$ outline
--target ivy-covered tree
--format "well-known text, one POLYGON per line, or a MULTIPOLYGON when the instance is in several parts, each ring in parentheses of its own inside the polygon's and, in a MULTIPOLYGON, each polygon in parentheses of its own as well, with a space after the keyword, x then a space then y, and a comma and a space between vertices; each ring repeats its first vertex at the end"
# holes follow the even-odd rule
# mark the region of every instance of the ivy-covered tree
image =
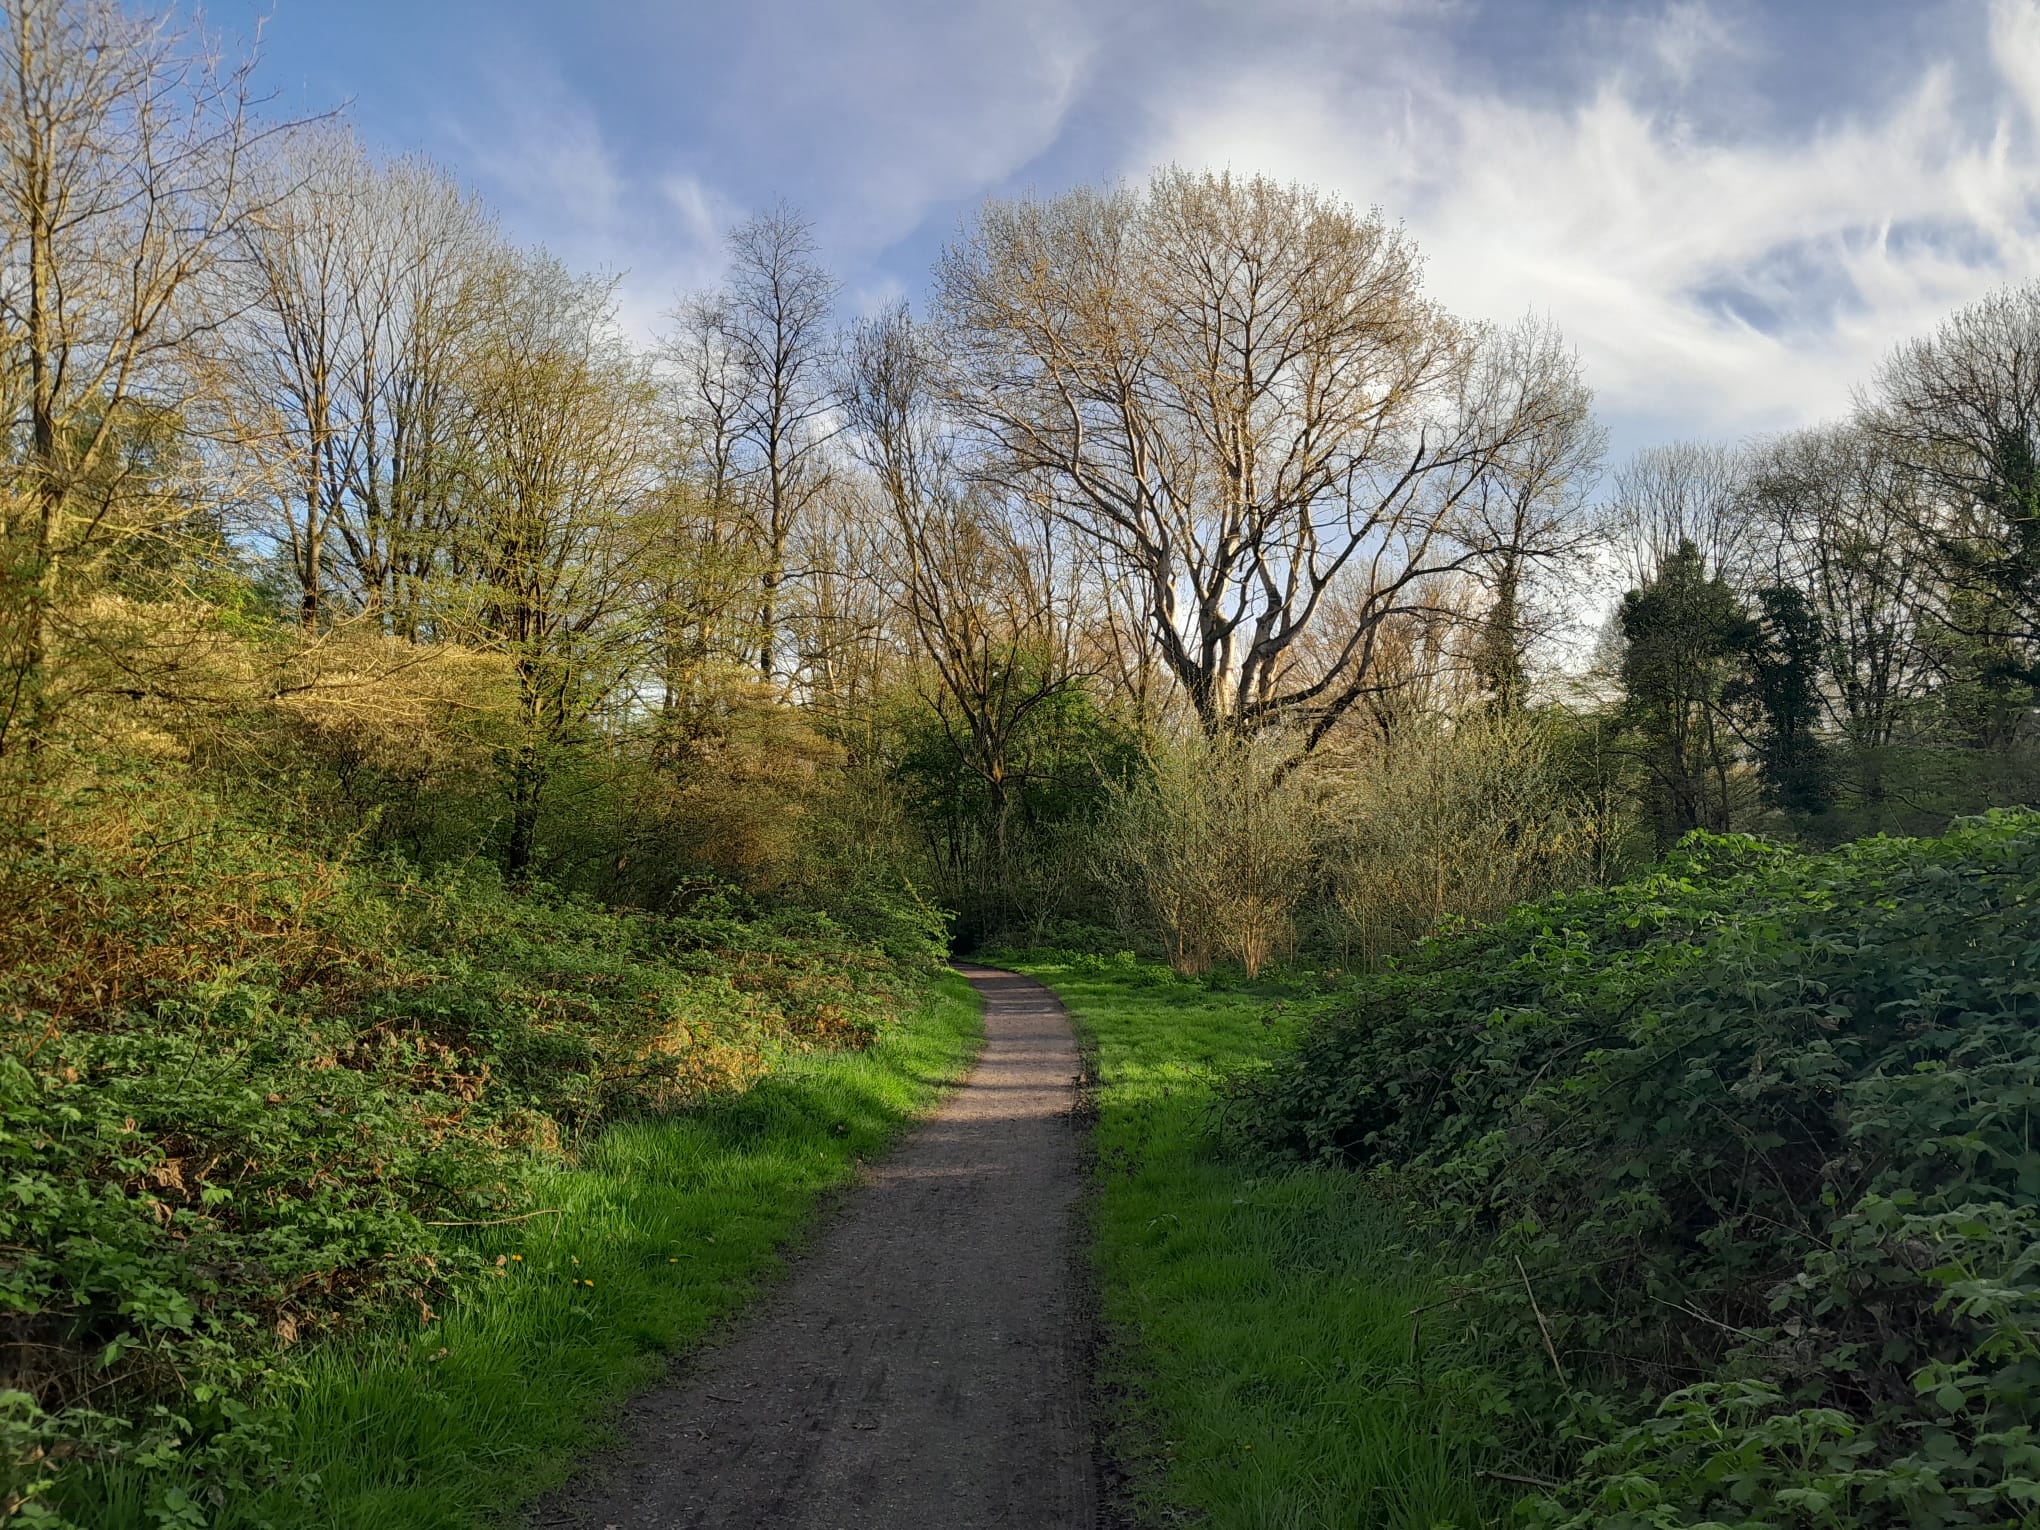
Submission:
POLYGON ((1833 805, 1835 776, 1831 752, 1819 732, 1824 713, 1820 682, 1824 636, 1819 616, 1803 592, 1791 586, 1770 586, 1756 592, 1761 615, 1748 632, 1747 675, 1729 688, 1727 700, 1749 699, 1757 709, 1753 756, 1765 799, 1786 812, 1802 815, 1821 814, 1833 805))
POLYGON ((1626 595, 1619 610, 1624 721, 1646 774, 1642 794, 1644 815, 1660 848, 1668 847, 1694 828, 1724 830, 1730 824, 1732 798, 1731 770, 1737 762, 1736 735, 1728 714, 1755 628, 1736 595, 1719 575, 1710 575, 1700 551, 1691 540, 1682 540, 1650 581, 1626 595))

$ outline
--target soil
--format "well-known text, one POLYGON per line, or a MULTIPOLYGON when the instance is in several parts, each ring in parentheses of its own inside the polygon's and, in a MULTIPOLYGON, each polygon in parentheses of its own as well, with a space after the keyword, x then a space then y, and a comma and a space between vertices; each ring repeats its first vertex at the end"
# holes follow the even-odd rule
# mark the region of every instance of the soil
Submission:
POLYGON ((592 1530, 771 1527, 775 1530, 974 1530, 978 1527, 1095 1530, 1099 1492, 1087 1395, 1089 1315, 1080 1257, 1079 1204, 1086 1147, 1078 1051, 1063 1006, 1041 985, 1012 973, 959 965, 985 999, 986 1043, 970 1079, 850 1192, 789 1273, 722 1342, 680 1364, 673 1378, 628 1405, 621 1444, 533 1513, 534 1525, 592 1530))

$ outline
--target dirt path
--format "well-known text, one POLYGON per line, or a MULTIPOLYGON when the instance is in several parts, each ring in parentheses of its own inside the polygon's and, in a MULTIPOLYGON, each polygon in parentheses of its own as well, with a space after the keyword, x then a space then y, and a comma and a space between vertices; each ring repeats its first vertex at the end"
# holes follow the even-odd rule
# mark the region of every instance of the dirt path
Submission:
POLYGON ((1046 988, 1014 974, 967 966, 959 968, 985 997, 987 1044, 970 1079, 851 1194, 782 1284, 755 1307, 729 1339, 681 1366, 673 1380, 631 1403, 625 1442, 532 1514, 536 1526, 743 1530, 963 1530, 993 1526, 1043 1530, 1091 1530, 1097 1516, 1075 1220, 1082 1134, 1074 1112, 1079 1061, 1066 1013, 1046 988))

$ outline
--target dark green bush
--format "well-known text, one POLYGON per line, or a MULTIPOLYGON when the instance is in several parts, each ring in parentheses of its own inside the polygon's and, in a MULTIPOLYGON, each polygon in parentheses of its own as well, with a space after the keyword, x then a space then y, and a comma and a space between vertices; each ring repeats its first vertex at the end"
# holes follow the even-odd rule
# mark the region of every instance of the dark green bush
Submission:
POLYGON ((1939 840, 1868 840, 1827 855, 1798 855, 1744 839, 1695 837, 1651 877, 1520 908, 1490 928, 1443 936, 1320 1017, 1279 1069, 1241 1084, 1233 1117, 1260 1144, 1290 1154, 1375 1167, 1394 1190, 1493 1249, 1461 1304, 1505 1374, 1526 1440, 1555 1451, 1570 1481, 1525 1510, 1536 1523, 1568 1525, 1989 1525, 2030 1523, 2040 1505, 2040 952, 2040 815, 2004 813, 1962 823, 1939 840))

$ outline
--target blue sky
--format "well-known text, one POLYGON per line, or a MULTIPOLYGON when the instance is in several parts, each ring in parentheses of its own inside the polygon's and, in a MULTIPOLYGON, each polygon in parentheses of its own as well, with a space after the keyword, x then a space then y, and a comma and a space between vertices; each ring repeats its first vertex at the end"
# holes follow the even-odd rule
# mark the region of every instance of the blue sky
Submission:
POLYGON ((347 101, 365 138, 392 151, 420 149, 454 168, 500 209, 510 230, 580 266, 621 271, 624 321, 649 333, 679 292, 714 278, 721 230, 748 211, 784 197, 810 214, 850 311, 922 292, 932 259, 982 197, 1133 176, 1169 160, 1300 177, 1405 221, 1425 252, 1432 293, 1463 314, 1499 319, 1548 312, 1576 343, 1620 447, 1680 436, 1734 436, 1834 415, 1888 347, 2001 282, 2040 278, 2040 0, 1682 0, 1594 4, 1553 0, 503 0, 215 0, 206 21, 236 35, 262 21, 264 78, 284 107, 325 110, 347 101))

